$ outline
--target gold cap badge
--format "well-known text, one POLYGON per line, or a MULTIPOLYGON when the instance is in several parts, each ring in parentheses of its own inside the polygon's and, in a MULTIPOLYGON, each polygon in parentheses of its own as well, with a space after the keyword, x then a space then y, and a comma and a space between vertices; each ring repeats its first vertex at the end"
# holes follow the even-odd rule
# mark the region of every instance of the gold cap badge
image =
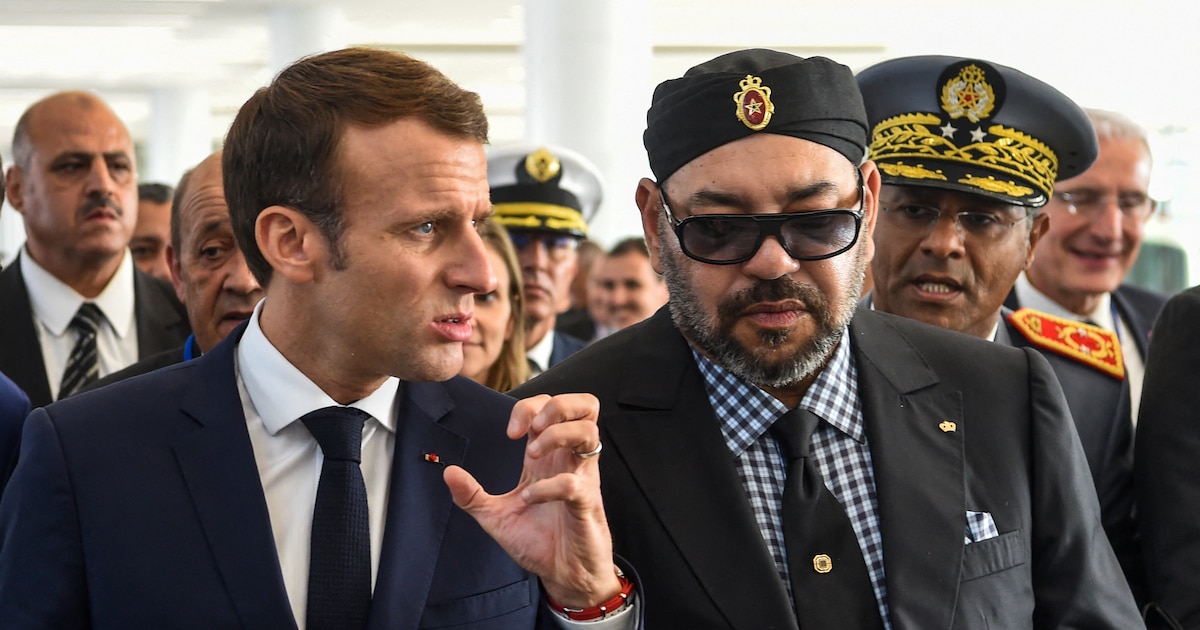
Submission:
POLYGON ((739 84, 741 90, 732 97, 737 104, 737 118, 750 129, 756 131, 763 129, 767 126, 774 112, 774 105, 770 99, 771 89, 762 85, 762 79, 748 74, 739 84))
POLYGON ((525 162, 525 170, 532 178, 540 183, 546 183, 558 175, 561 170, 561 163, 558 157, 551 152, 546 147, 542 147, 527 156, 525 162))

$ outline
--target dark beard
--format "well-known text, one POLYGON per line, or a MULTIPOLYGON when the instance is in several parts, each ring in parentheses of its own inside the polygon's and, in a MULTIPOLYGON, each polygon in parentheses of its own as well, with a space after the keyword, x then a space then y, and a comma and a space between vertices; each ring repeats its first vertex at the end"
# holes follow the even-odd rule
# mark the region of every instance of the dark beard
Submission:
POLYGON ((854 250, 856 273, 843 301, 835 313, 826 297, 814 286, 800 283, 787 276, 758 282, 753 286, 726 297, 718 303, 715 323, 708 317, 685 269, 682 251, 665 246, 674 233, 660 233, 660 255, 670 295, 669 305, 673 320, 684 336, 725 369, 742 379, 761 387, 784 388, 808 379, 823 367, 847 328, 861 291, 865 270, 865 252, 861 247, 854 250), (747 347, 734 338, 733 329, 739 315, 754 303, 796 300, 802 302, 816 323, 816 331, 793 355, 774 359, 769 354, 800 332, 774 330, 758 332, 759 346, 747 347))

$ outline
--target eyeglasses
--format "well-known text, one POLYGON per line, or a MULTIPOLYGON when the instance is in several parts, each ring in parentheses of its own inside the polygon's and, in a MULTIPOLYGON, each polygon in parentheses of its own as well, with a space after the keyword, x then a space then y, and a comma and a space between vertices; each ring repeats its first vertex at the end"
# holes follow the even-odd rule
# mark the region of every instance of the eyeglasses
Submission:
POLYGON ((774 236, 791 258, 804 261, 821 260, 836 256, 850 249, 857 241, 862 222, 865 193, 861 170, 858 174, 860 200, 858 210, 836 209, 770 214, 722 214, 694 215, 681 220, 675 219, 660 186, 660 198, 664 212, 678 239, 682 252, 694 260, 715 265, 737 264, 752 259, 767 236, 774 236))
POLYGON ((510 231, 509 236, 514 248, 519 252, 532 244, 541 243, 551 257, 561 256, 577 248, 579 239, 572 235, 543 232, 510 231))
MULTIPOLYGON (((1081 190, 1056 192, 1052 196, 1063 203, 1069 213, 1091 219, 1101 214, 1108 207, 1111 195, 1094 189, 1079 189, 1081 190)), ((1144 193, 1135 191, 1115 194, 1117 206, 1123 218, 1140 220, 1145 218, 1151 214, 1154 208, 1154 201, 1144 193)))
POLYGON ((884 216, 888 218, 889 224, 913 237, 924 237, 931 233, 934 227, 941 219, 944 214, 952 219, 959 234, 967 238, 984 242, 996 241, 1006 235, 1009 229, 1034 215, 1028 210, 1019 218, 1009 221, 1003 212, 969 211, 946 213, 937 207, 917 204, 904 204, 892 208, 880 206, 884 216))

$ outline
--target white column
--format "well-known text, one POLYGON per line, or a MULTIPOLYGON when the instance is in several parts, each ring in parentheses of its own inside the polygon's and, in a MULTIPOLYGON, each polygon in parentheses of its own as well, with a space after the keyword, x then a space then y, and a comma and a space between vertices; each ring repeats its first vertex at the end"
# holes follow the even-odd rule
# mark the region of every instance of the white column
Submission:
POLYGON ((345 21, 344 12, 340 6, 318 5, 283 5, 272 7, 269 14, 270 38, 270 61, 272 76, 303 56, 338 49, 345 46, 345 21))
POLYGON ((649 0, 526 0, 524 58, 526 70, 526 142, 559 145, 583 154, 596 164, 605 178, 604 200, 590 227, 592 237, 607 247, 623 236, 642 234, 634 198, 637 181, 650 173, 641 138, 653 88, 649 0))
POLYGON ((150 95, 150 119, 144 159, 144 167, 138 181, 163 183, 174 186, 185 171, 195 166, 214 149, 210 98, 206 88, 177 86, 154 89, 150 95))

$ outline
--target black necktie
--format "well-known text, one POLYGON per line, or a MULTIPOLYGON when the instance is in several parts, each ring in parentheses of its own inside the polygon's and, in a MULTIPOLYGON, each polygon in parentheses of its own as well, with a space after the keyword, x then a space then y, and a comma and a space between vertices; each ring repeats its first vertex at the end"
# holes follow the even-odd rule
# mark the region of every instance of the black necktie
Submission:
POLYGON ((783 414, 770 428, 788 462, 788 473, 783 499, 783 517, 785 544, 794 602, 799 625, 803 630, 821 630, 829 628, 849 628, 860 629, 883 628, 868 572, 850 521, 840 503, 825 485, 815 464, 809 456, 811 436, 821 420, 814 414, 798 407, 783 414))
POLYGON ((310 561, 306 617, 308 630, 362 629, 366 627, 371 603, 371 558, 367 494, 360 464, 362 431, 369 414, 355 408, 335 406, 316 410, 300 418, 320 445, 324 458, 315 503, 310 545, 310 561))
POLYGON ((99 365, 96 338, 99 327, 104 320, 104 315, 94 303, 83 303, 69 324, 69 329, 76 332, 76 342, 68 359, 59 390, 59 399, 65 398, 75 393, 83 386, 95 380, 98 376, 99 365))

